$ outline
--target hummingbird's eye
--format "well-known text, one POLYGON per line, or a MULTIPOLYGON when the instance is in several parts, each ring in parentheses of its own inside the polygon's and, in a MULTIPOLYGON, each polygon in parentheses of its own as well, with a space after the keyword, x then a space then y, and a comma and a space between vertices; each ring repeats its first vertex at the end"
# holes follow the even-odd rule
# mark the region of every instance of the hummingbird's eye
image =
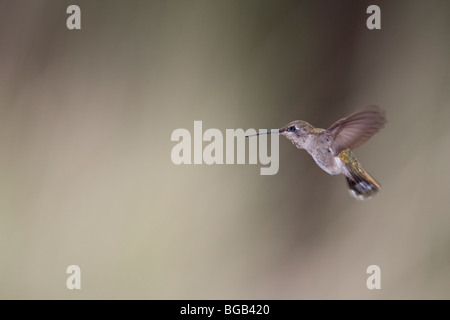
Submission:
POLYGON ((290 126, 288 129, 289 132, 294 132, 296 128, 294 127, 296 126, 290 126))

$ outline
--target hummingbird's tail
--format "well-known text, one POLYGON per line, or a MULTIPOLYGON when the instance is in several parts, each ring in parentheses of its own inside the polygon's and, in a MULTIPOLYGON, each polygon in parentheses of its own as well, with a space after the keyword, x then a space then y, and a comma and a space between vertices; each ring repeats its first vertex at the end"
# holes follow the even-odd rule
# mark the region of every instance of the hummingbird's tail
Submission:
POLYGON ((345 176, 349 187, 349 191, 350 195, 359 200, 364 200, 369 199, 376 193, 380 190, 380 186, 368 173, 363 170, 358 170, 358 172, 352 172, 349 176, 345 176))

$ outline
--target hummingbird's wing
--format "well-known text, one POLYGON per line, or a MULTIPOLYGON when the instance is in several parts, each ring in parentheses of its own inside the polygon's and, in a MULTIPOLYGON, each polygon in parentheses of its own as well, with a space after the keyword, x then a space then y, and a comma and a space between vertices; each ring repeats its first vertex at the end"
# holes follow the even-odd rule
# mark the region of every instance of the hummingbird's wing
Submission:
POLYGON ((332 147, 335 155, 339 154, 344 149, 348 148, 353 149, 361 145, 382 128, 383 128, 386 122, 387 122, 383 111, 380 107, 373 105, 368 106, 358 110, 346 117, 337 121, 331 126, 325 132, 332 142, 332 147))

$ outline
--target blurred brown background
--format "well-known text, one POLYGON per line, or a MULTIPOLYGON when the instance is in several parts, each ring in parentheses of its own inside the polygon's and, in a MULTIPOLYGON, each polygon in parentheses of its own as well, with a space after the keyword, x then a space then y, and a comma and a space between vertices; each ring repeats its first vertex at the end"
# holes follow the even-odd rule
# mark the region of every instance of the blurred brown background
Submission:
POLYGON ((101 1, 1 0, 0 9, 0 298, 26 298, 259 299, 350 298, 367 299, 450 298, 450 216, 449 142, 450 98, 450 3, 446 1, 392 1, 380 3, 382 29, 371 31, 366 28, 366 7, 379 1, 190 1, 101 1), (280 170, 276 176, 260 176, 259 165, 173 165, 170 159, 172 130, 180 127, 193 131, 193 120, 203 120, 203 128, 277 128, 298 118, 323 128, 359 107, 375 103, 386 109, 389 122, 386 128, 355 152, 366 169, 384 186, 380 194, 367 202, 358 202, 349 197, 344 178, 325 174, 304 151, 299 151, 284 138, 280 140, 280 170), (82 290, 70 292, 66 287, 66 268, 73 263, 82 267, 82 290), (66 9, 71 3, 81 6, 82 31, 68 31, 66 9), (367 290, 365 269, 372 264, 380 265, 382 290, 367 290))

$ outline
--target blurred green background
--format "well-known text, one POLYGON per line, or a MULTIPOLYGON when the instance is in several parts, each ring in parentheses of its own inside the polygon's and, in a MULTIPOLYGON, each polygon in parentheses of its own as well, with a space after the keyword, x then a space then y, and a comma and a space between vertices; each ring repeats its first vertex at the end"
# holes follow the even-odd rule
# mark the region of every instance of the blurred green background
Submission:
POLYGON ((1 0, 0 9, 0 298, 85 299, 109 298, 166 299, 339 299, 450 298, 450 173, 448 168, 450 104, 450 3, 446 1, 275 1, 257 0, 101 1, 1 0), (359 202, 349 197, 344 177, 325 174, 304 151, 297 150, 288 140, 280 138, 280 170, 276 176, 260 176, 259 165, 174 165, 171 161, 171 132, 179 127, 193 131, 194 120, 203 120, 203 128, 278 128, 298 118, 324 128, 355 109, 376 103, 386 110, 389 124, 355 153, 364 166, 383 186, 381 193, 369 201, 359 202), (66 8, 73 3, 81 7, 82 31, 68 31, 66 8), (66 267, 72 264, 81 266, 81 291, 66 289, 66 267), (366 7, 380 4, 382 29, 371 31, 366 28, 366 7), (373 263, 381 267, 381 290, 366 289, 366 268, 373 263))

